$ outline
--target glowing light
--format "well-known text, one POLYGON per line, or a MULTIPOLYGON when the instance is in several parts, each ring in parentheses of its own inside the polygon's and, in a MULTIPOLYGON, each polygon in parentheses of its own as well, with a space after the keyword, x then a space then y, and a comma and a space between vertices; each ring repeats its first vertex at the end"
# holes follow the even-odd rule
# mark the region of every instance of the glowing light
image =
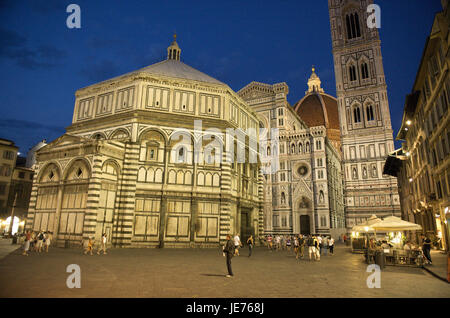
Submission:
POLYGON ((413 182, 413 178, 409 178, 409 182, 413 182))
MULTIPOLYGON (((18 230, 19 225, 19 221, 20 221, 18 217, 14 217, 12 229, 12 235, 16 234, 18 230)), ((9 232, 10 223, 11 221, 11 217, 8 217, 5 222, 6 228, 9 232)))
POLYGON ((367 233, 369 229, 369 227, 367 226, 365 226, 364 229, 367 233))
POLYGON ((411 120, 407 120, 406 123, 408 126, 411 125, 412 121, 411 120))

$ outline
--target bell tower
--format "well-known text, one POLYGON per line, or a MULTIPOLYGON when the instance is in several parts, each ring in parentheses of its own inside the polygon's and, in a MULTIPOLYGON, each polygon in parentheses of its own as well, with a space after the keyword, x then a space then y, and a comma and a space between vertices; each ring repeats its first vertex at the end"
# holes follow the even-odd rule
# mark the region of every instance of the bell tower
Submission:
POLYGON ((364 221, 374 213, 379 217, 394 215, 400 216, 399 197, 396 179, 382 174, 385 160, 389 152, 394 151, 393 134, 391 123, 387 91, 381 53, 381 44, 377 28, 366 21, 372 18, 371 11, 367 12, 369 5, 373 4, 373 0, 328 0, 333 54, 342 147, 345 185, 344 189, 347 229, 364 221))

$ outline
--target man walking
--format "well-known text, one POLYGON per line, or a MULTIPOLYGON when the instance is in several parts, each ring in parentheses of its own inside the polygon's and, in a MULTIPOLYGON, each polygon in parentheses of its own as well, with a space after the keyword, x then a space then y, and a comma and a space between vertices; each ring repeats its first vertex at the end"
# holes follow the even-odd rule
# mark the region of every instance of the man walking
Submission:
POLYGON ((334 253, 334 239, 331 237, 330 236, 329 243, 330 255, 333 255, 334 253))
POLYGON ((428 237, 423 234, 421 234, 422 242, 422 250, 424 254, 430 265, 432 264, 431 256, 430 252, 431 248, 431 241, 428 237))
POLYGON ((224 250, 223 250, 226 257, 226 260, 228 273, 226 276, 227 278, 232 277, 234 276, 232 270, 231 264, 231 260, 235 252, 235 247, 234 243, 231 239, 231 235, 227 235, 226 240, 227 238, 226 244, 225 242, 224 250))
POLYGON ((235 254, 237 256, 241 255, 239 253, 239 248, 241 245, 240 236, 239 238, 239 234, 238 232, 234 238, 235 254))
POLYGON ((326 255, 327 255, 328 247, 329 243, 328 241, 328 237, 326 236, 324 236, 322 240, 322 246, 323 254, 326 255))

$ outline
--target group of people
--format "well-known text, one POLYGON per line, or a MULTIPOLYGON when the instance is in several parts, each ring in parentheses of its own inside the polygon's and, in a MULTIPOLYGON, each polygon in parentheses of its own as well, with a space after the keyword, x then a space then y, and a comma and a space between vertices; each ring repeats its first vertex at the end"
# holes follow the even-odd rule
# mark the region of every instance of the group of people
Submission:
MULTIPOLYGON (((304 258, 305 247, 307 249, 310 260, 320 261, 321 255, 327 255, 328 250, 332 256, 334 253, 335 240, 331 236, 323 235, 303 235, 268 235, 264 238, 259 238, 265 243, 269 250, 274 251, 286 250, 294 253, 297 259, 304 258)), ((233 277, 231 262, 232 257, 240 255, 239 250, 243 245, 240 238, 239 233, 237 233, 234 237, 227 235, 225 244, 222 248, 223 254, 226 258, 228 273, 225 277, 233 277)), ((248 258, 252 255, 254 240, 253 236, 251 234, 246 241, 249 249, 248 258)))
MULTIPOLYGON (((90 238, 85 242, 84 247, 85 245, 84 251, 84 255, 88 254, 93 255, 94 247, 94 240, 92 237, 88 237, 90 238)), ((102 236, 100 244, 100 246, 97 251, 97 255, 101 255, 99 254, 103 251, 104 256, 106 253, 107 255, 107 247, 106 249, 107 241, 107 237, 106 233, 103 233, 102 236)))
MULTIPOLYGON (((432 265, 431 255, 432 241, 427 235, 421 234, 420 244, 417 245, 412 243, 411 241, 407 240, 403 246, 403 250, 408 251, 416 251, 420 253, 419 255, 424 258, 425 264, 432 265)), ((373 251, 379 249, 389 249, 394 247, 394 245, 390 243, 386 240, 382 240, 378 241, 373 238, 370 238, 367 244, 367 251, 373 251)))
POLYGON ((266 245, 269 250, 274 251, 287 250, 288 252, 292 252, 296 255, 296 259, 304 258, 305 247, 307 247, 310 260, 320 260, 320 255, 327 255, 329 250, 331 256, 333 255, 335 242, 331 236, 323 235, 304 235, 300 234, 298 235, 267 235, 265 238, 266 245))
POLYGON ((27 230, 25 234, 23 249, 23 254, 21 255, 28 256, 30 251, 32 251, 41 253, 44 249, 47 253, 52 240, 52 232, 46 231, 38 231, 38 232, 27 230))

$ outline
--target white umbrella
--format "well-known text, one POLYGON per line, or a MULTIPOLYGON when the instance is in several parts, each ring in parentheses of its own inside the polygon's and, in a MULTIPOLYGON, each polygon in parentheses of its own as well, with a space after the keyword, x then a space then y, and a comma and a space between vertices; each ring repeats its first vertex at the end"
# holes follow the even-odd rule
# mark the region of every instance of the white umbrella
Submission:
POLYGON ((417 230, 421 230, 422 228, 420 225, 406 221, 394 216, 389 216, 391 217, 387 217, 382 221, 372 225, 370 227, 376 230, 389 231, 396 231, 417 230))
POLYGON ((357 232, 373 232, 374 230, 372 227, 372 225, 376 224, 382 221, 382 220, 376 217, 377 216, 373 214, 367 221, 358 225, 354 225, 356 226, 352 227, 352 231, 357 232))

